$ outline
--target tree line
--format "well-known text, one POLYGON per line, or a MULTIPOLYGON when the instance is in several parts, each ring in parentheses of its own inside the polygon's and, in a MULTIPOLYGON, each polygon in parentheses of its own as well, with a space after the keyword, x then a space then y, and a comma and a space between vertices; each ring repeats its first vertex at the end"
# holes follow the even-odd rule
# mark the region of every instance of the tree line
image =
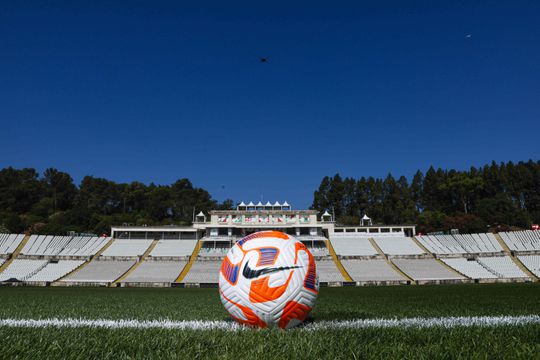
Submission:
MULTIPOLYGON (((419 170, 410 181, 405 175, 396 178, 390 174, 383 179, 374 177, 342 178, 338 173, 332 177, 324 177, 314 195, 312 208, 322 212, 327 210, 334 214, 337 222, 346 225, 357 225, 365 213, 380 224, 394 224, 415 223, 421 232, 446 231, 457 228, 462 232, 480 232, 518 228, 530 228, 531 223, 540 223, 540 161, 493 163, 479 168, 472 167, 467 171, 435 169, 431 167, 424 173, 419 170)), ((64 234, 70 231, 100 234, 109 232, 112 225, 190 225, 195 211, 233 208, 234 202, 229 199, 219 204, 206 190, 196 187, 185 177, 169 185, 144 184, 140 182, 118 183, 102 178, 87 176, 77 186, 69 174, 53 168, 46 169, 41 175, 33 168, 16 169, 9 167, 0 170, 0 232, 12 232, 19 233, 28 231, 41 234, 64 234)))
POLYGON ((540 161, 523 162, 492 163, 479 168, 472 167, 466 171, 436 169, 432 166, 424 173, 418 170, 410 182, 404 175, 396 178, 390 174, 383 179, 374 177, 342 178, 338 173, 332 177, 327 176, 323 178, 318 189, 314 193, 312 208, 321 211, 329 210, 334 213, 336 222, 348 225, 359 224, 361 217, 366 214, 379 224, 393 224, 414 223, 418 225, 418 231, 422 232, 447 231, 451 229, 458 229, 462 232, 474 232, 497 231, 521 228, 530 228, 532 223, 540 223, 540 161))
POLYGON ((72 177, 68 173, 52 168, 45 170, 42 176, 33 168, 16 169, 9 167, 0 170, 0 232, 9 232, 20 233, 28 231, 40 234, 65 234, 70 231, 100 234, 110 232, 111 225, 129 224, 134 225, 163 225, 167 224, 186 225, 191 224, 194 211, 208 211, 214 209, 230 209, 234 203, 230 200, 219 203, 210 196, 209 191, 196 187, 186 178, 180 179, 170 185, 144 184, 140 182, 118 183, 107 179, 90 176, 84 177, 79 185, 75 185, 72 177))

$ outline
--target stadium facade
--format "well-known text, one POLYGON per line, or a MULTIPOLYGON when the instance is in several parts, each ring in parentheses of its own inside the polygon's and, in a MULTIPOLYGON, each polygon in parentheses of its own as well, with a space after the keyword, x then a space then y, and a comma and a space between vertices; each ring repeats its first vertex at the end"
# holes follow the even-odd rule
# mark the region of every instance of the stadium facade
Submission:
POLYGON ((315 210, 295 210, 286 202, 282 203, 276 202, 274 203, 266 202, 266 204, 249 202, 248 204, 241 202, 235 210, 214 210, 209 212, 208 216, 202 212, 196 215, 194 224, 188 227, 172 226, 151 227, 141 226, 137 227, 129 226, 119 226, 111 228, 111 236, 120 239, 150 239, 154 240, 167 239, 204 239, 208 241, 216 241, 223 240, 232 242, 237 239, 257 231, 270 230, 278 230, 298 237, 309 238, 327 238, 336 233, 355 233, 368 236, 385 236, 389 235, 410 236, 416 235, 416 225, 373 225, 370 218, 364 215, 361 226, 340 226, 336 225, 331 214, 327 212, 320 214, 315 210))
POLYGON ((216 286, 223 259, 234 242, 251 233, 263 230, 278 230, 295 236, 307 246, 315 257, 321 286, 421 284, 481 282, 516 282, 538 281, 540 276, 540 231, 526 231, 502 233, 462 234, 417 236, 414 225, 374 226, 366 215, 362 220, 362 224, 357 226, 338 226, 328 212, 321 214, 313 210, 295 210, 287 203, 256 203, 242 203, 234 210, 219 210, 197 214, 192 226, 116 226, 111 228, 111 237, 67 236, 55 236, 28 234, 0 234, 0 283, 19 285, 90 286, 216 286))

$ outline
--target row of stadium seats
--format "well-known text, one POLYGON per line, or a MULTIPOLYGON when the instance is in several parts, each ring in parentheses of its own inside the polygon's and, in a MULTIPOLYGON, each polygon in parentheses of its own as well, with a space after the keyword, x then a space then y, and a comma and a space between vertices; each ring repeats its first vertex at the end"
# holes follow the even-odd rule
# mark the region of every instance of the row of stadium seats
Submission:
MULTIPOLYGON (((110 283, 117 280, 136 264, 136 260, 98 260, 90 262, 90 263, 77 272, 61 280, 64 283, 110 283)), ((128 283, 150 282, 167 283, 174 282, 185 266, 188 261, 156 260, 144 261, 132 272, 121 281, 128 283)))
POLYGON ((14 259, 11 263, 0 275, 0 281, 5 281, 9 280, 14 279, 21 281, 26 280, 38 272, 46 266, 48 262, 47 260, 38 260, 18 259, 14 259))
POLYGON ((501 278, 513 278, 528 277, 514 262, 509 256, 501 256, 497 257, 478 257, 477 260, 481 265, 491 270, 501 278))
POLYGON ((341 260, 341 262, 348 273, 354 281, 396 281, 405 280, 402 276, 389 266, 385 260, 380 259, 368 260, 347 259, 345 260, 341 260))
POLYGON ((481 234, 447 235, 437 235, 417 236, 416 238, 431 252, 435 254, 471 254, 482 253, 503 252, 503 249, 493 234, 489 233, 483 233, 481 234))
POLYGON ((317 257, 320 257, 329 256, 329 252, 327 247, 326 246, 322 247, 317 246, 313 247, 308 246, 308 248, 313 255, 317 257))
POLYGON ((451 267, 455 269, 462 274, 470 278, 475 279, 483 279, 498 278, 495 274, 484 267, 476 261, 472 259, 460 258, 450 258, 446 259, 441 257, 441 260, 451 267))
POLYGON ((153 242, 152 240, 121 240, 115 240, 101 255, 101 257, 137 257, 143 255, 153 242))
POLYGON ((319 276, 319 282, 341 282, 345 281, 344 277, 337 267, 334 261, 326 259, 322 259, 320 260, 316 260, 317 271, 319 276))
POLYGON ((122 281, 127 283, 132 282, 136 283, 155 282, 161 283, 174 282, 177 278, 187 263, 187 261, 144 261, 130 274, 122 281))
POLYGON ((521 255, 517 257, 532 273, 538 277, 540 277, 540 255, 521 255))
POLYGON ((83 264, 86 260, 60 260, 54 263, 53 262, 49 263, 43 268, 35 274, 30 277, 25 280, 32 283, 32 281, 39 282, 52 282, 57 280, 62 277, 71 272, 83 264))
POLYGON ((296 236, 297 239, 303 242, 318 241, 324 241, 327 239, 323 236, 319 235, 299 235, 301 236, 296 236))
MULTIPOLYGON (((21 252, 22 255, 92 256, 97 253, 111 238, 32 235, 21 252)), ((503 250, 493 234, 467 234, 463 235, 438 235, 418 236, 417 239, 429 250, 433 253, 442 255, 502 252, 503 250)), ((337 254, 341 256, 376 256, 377 252, 366 236, 360 236, 355 233, 337 233, 332 235, 330 239, 337 254)), ((372 238, 385 254, 390 256, 403 255, 420 255, 426 253, 409 238, 403 237, 389 236, 372 238)), ((160 240, 150 255, 154 257, 177 257, 190 256, 198 240, 160 240)), ((512 251, 540 251, 540 232, 530 231, 500 233, 512 251)), ((101 255, 107 257, 121 256, 130 257, 141 256, 151 244, 152 240, 125 240, 121 239, 116 241, 101 255)), ((0 255, 12 253, 25 236, 22 234, 0 234, 0 255)), ((228 243, 216 243, 215 248, 209 248, 203 247, 201 254, 221 256, 227 251, 228 243)), ((326 248, 321 248, 313 251, 318 252, 325 252, 326 248)))
POLYGON ((375 237, 373 239, 384 253, 387 255, 421 255, 425 253, 420 247, 409 238, 405 237, 375 237))
POLYGON ((197 243, 197 240, 160 240, 151 252, 150 255, 152 257, 186 257, 191 255, 197 243))
MULTIPOLYGON (((0 276, 0 282, 12 279, 31 282, 47 281, 52 282, 71 272, 85 262, 81 260, 62 260, 50 263, 45 260, 16 259, 0 276)), ((480 257, 475 260, 470 260, 463 258, 453 258, 441 259, 449 266, 468 277, 474 279, 519 278, 528 277, 506 256, 498 257, 480 257)), ((135 264, 135 260, 94 260, 79 271, 61 281, 67 283, 74 282, 109 283, 114 281, 124 274, 135 264)), ((362 260, 356 259, 342 259, 341 263, 354 281, 401 281, 405 279, 383 259, 362 260)), ((402 271, 414 280, 420 281, 433 280, 447 280, 464 279, 464 277, 450 271, 434 259, 393 259, 392 262, 402 271)), ((143 263, 122 282, 174 282, 188 261, 154 261, 150 260, 143 263)), ((194 263, 183 282, 190 283, 217 283, 221 261, 209 261, 201 260, 194 263)), ((320 282, 341 282, 346 280, 332 260, 323 259, 316 261, 320 282)), ((520 260, 535 274, 540 275, 540 256, 520 256, 520 260)))
POLYGON ((464 279, 464 277, 450 270, 434 259, 393 259, 393 263, 405 273, 414 280, 420 281, 439 280, 447 280, 464 279))
MULTIPOLYGON (((32 235, 27 243, 21 252, 24 255, 45 255, 70 256, 84 256, 86 257, 94 255, 111 240, 107 237, 80 237, 58 236, 46 236, 32 235)), ((144 253, 152 243, 152 240, 126 240, 120 239, 113 242, 110 247, 103 252, 102 256, 107 257, 134 257, 143 255, 144 253)), ((160 240, 149 256, 158 257, 177 257, 190 256, 198 240, 160 240)))
POLYGON ((512 251, 540 251, 540 231, 534 231, 528 230, 526 231, 504 232, 498 233, 501 237, 509 247, 512 251))
POLYGON ((84 263, 84 260, 62 260, 55 262, 50 262, 46 260, 15 259, 0 275, 0 281, 14 280, 23 281, 50 282, 55 281, 69 273, 84 263))
MULTIPOLYGON (((368 238, 349 233, 341 233, 331 237, 331 242, 345 269, 354 281, 401 281, 406 279, 383 259, 350 259, 355 256, 377 256, 377 251, 368 238)), ((136 263, 135 259, 126 259, 142 256, 148 249, 153 240, 114 240, 99 258, 89 263, 79 271, 63 279, 62 282, 86 282, 109 283, 118 279, 136 263)), ((177 278, 197 244, 197 240, 159 240, 147 259, 121 282, 171 282, 177 278), (175 257, 184 259, 168 259, 175 257)), ((372 239, 400 270, 415 281, 464 279, 441 264, 438 260, 431 258, 402 258, 394 255, 425 255, 424 251, 410 238, 395 236, 372 239)), ((446 258, 440 259, 461 274, 473 279, 485 279, 528 278, 526 274, 517 266, 509 256, 478 256, 474 259, 460 258, 446 258)), ((110 238, 86 237, 42 236, 31 236, 20 255, 68 255, 95 254, 108 242, 110 238)), ((55 281, 82 265, 84 260, 66 261, 29 260, 23 257, 13 261, 0 275, 0 281, 15 279, 26 281, 55 281)), ((493 252, 502 248, 492 234, 464 235, 419 237, 427 248, 443 253, 451 250, 460 251, 451 255, 465 254, 463 251, 493 252)), ((182 281, 188 283, 217 283, 221 260, 208 261, 201 259, 210 256, 223 257, 228 250, 228 243, 208 242, 200 249, 199 258, 182 281)), ((320 282, 341 282, 346 280, 334 262, 329 257, 324 242, 311 243, 310 249, 316 257, 320 282)), ((540 255, 518 255, 519 260, 533 273, 540 276, 540 255)), ((25 235, 0 234, 0 240, 6 249, 14 249, 25 235)), ((530 241, 526 244, 533 244, 537 234, 532 232, 522 232, 530 241)), ((523 246, 519 249, 535 248, 523 246)), ((5 261, 0 259, 0 265, 5 261)))
POLYGON ((513 261, 509 256, 497 256, 491 257, 483 256, 475 259, 457 258, 451 258, 447 259, 441 258, 441 260, 461 273, 473 279, 492 279, 499 278, 503 279, 508 278, 526 278, 528 277, 513 261))
MULTIPOLYGON (((341 261, 348 273, 354 281, 402 281, 406 279, 390 266, 385 260, 379 259, 366 260, 350 259, 343 259, 341 261)), ((465 278, 451 271, 434 259, 393 259, 392 261, 401 271, 414 280, 419 281, 444 280, 452 280, 463 279, 465 278)))
POLYGON ((335 251, 337 255, 344 256, 374 256, 378 254, 376 249, 372 245, 367 237, 363 237, 352 233, 336 233, 329 238, 335 251))
MULTIPOLYGON (((376 249, 371 243, 368 236, 363 236, 353 233, 335 233, 330 238, 336 254, 342 256, 374 256, 378 254, 376 249)), ((409 238, 400 236, 385 236, 383 237, 373 237, 373 240, 386 255, 394 256, 397 255, 422 255, 426 252, 409 238)))
POLYGON ((208 257, 225 257, 227 253, 229 251, 229 247, 225 248, 215 247, 217 248, 211 247, 202 247, 199 252, 199 256, 208 257))
POLYGON ((110 237, 75 237, 72 241, 68 243, 64 249, 59 253, 59 256, 80 256, 87 257, 95 255, 98 251, 102 249, 111 239, 110 237))
POLYGON ((91 256, 98 252, 111 239, 106 237, 83 237, 61 236, 31 235, 21 252, 22 255, 39 256, 82 256, 86 257, 91 256))
POLYGON ((69 236, 46 236, 32 235, 22 250, 20 254, 27 255, 58 255, 73 238, 69 236))
POLYGON ((222 261, 218 260, 214 260, 212 261, 195 261, 191 267, 191 268, 183 280, 183 282, 188 283, 218 283, 219 273, 222 261))
POLYGON ((114 281, 127 272, 136 262, 136 260, 103 260, 97 259, 92 261, 80 270, 69 276, 61 280, 61 282, 68 283, 109 283, 114 281))
MULTIPOLYGON (((465 278, 449 270, 433 259, 394 259, 393 261, 402 271, 415 280, 419 281, 428 280, 446 280, 463 279, 465 278)), ((174 281, 185 266, 186 261, 145 261, 123 282, 165 282, 174 281)), ((377 281, 402 280, 404 279, 383 260, 352 260, 343 260, 342 262, 354 281, 377 281)), ((512 261, 509 257, 500 257, 494 258, 487 257, 478 259, 478 262, 483 261, 484 266, 488 266, 492 272, 482 273, 476 276, 472 275, 471 278, 521 278, 526 276, 512 261)), ((219 269, 222 261, 217 261, 196 261, 184 281, 195 283, 217 283, 219 269)), ((323 282, 339 282, 345 280, 333 261, 321 259, 317 261, 319 280, 323 282)), ((539 273, 540 257, 537 257, 536 273, 539 273)))
POLYGON ((24 234, 4 234, 0 233, 0 255, 8 255, 14 252, 15 250, 19 245, 21 243, 25 236, 24 234))

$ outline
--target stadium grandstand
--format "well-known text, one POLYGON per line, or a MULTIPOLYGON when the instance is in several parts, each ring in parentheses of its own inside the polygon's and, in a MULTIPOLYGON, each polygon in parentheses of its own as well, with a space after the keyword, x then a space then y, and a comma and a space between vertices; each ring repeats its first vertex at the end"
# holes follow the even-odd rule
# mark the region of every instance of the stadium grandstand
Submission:
POLYGON ((295 210, 286 202, 242 203, 234 210, 219 210, 198 213, 192 226, 117 226, 111 228, 111 237, 0 234, 0 283, 63 286, 142 286, 146 287, 191 286, 216 286, 222 261, 230 247, 241 238, 254 232, 265 230, 277 230, 295 236, 310 249, 315 259, 321 284, 331 286, 354 285, 452 283, 467 282, 482 282, 537 281, 540 274, 540 232, 536 231, 416 236, 414 225, 373 225, 371 219, 365 215, 360 226, 339 226, 328 212, 321 214, 314 210, 295 210))

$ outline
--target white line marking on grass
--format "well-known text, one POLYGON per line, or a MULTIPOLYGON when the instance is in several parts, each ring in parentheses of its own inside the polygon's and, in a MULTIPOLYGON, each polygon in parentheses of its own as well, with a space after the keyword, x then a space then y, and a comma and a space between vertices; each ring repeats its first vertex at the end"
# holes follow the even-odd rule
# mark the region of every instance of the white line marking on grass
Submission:
POLYGON ((444 328, 465 327, 490 327, 519 325, 536 324, 540 324, 540 316, 536 315, 528 315, 526 316, 489 316, 467 317, 450 317, 428 318, 379 319, 368 319, 337 321, 324 321, 314 322, 306 325, 303 329, 310 330, 341 329, 380 328, 425 328, 440 327, 444 328))
POLYGON ((93 320, 85 319, 74 319, 70 318, 64 319, 53 318, 51 319, 0 319, 0 326, 11 327, 36 328, 52 327, 61 328, 79 328, 83 327, 96 328, 119 329, 168 329, 191 330, 243 330, 243 326, 234 322, 218 321, 183 321, 161 320, 130 320, 118 319, 120 320, 98 319, 93 320))
MULTIPOLYGON (((540 315, 528 315, 526 316, 494 316, 460 317, 418 318, 390 319, 376 319, 333 321, 320 321, 309 323, 298 329, 309 331, 336 329, 390 328, 425 328, 440 327, 444 328, 465 327, 491 327, 540 324, 540 315)), ((37 328, 83 328, 130 329, 164 329, 187 330, 218 330, 235 331, 248 329, 247 328, 231 321, 184 321, 162 320, 122 320, 96 319, 92 320, 84 319, 60 319, 56 318, 48 319, 9 319, 0 319, 0 327, 37 328)))

